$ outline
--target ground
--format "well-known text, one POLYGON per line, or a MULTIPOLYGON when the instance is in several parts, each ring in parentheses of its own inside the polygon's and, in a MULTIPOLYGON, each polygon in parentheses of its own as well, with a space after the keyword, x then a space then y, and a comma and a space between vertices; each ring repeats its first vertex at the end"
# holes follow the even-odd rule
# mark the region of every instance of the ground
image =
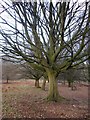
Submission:
POLYGON ((48 93, 48 84, 47 82, 46 89, 45 91, 44 91, 39 88, 35 88, 34 85, 34 80, 29 80, 25 81, 17 81, 11 82, 10 80, 9 84, 3 84, 2 87, 2 114, 3 118, 83 118, 87 117, 88 113, 88 86, 86 85, 77 85, 77 90, 72 91, 71 88, 68 87, 67 84, 65 85, 58 83, 58 87, 60 95, 64 97, 66 99, 62 99, 62 101, 58 102, 47 102, 46 99, 45 99, 48 93))

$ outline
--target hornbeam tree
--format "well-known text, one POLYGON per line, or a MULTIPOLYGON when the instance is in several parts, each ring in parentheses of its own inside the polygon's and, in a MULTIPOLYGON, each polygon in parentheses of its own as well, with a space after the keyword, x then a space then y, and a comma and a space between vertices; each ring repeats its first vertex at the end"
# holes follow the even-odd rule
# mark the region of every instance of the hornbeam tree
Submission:
POLYGON ((22 64, 21 62, 21 65, 22 77, 32 79, 36 80, 35 81, 35 86, 36 88, 40 88, 39 81, 39 80, 43 75, 44 70, 43 72, 39 70, 33 68, 29 65, 27 64, 29 63, 24 63, 22 64))
POLYGON ((0 13, 0 25, 1 29, 0 30, 1 40, 2 52, 13 60, 17 59, 22 61, 26 61, 31 66, 35 69, 35 68, 46 72, 47 75, 49 80, 49 89, 47 99, 49 100, 58 101, 59 99, 59 95, 57 83, 57 77, 59 73, 68 69, 76 66, 90 58, 90 57, 87 52, 86 45, 88 44, 88 40, 86 39, 86 35, 89 30, 88 23, 89 19, 88 14, 88 6, 89 2, 87 2, 81 3, 69 1, 71 2, 58 2, 54 3, 52 1, 48 2, 15 2, 11 3, 7 2, 3 3, 2 1, 2 10, 0 13))

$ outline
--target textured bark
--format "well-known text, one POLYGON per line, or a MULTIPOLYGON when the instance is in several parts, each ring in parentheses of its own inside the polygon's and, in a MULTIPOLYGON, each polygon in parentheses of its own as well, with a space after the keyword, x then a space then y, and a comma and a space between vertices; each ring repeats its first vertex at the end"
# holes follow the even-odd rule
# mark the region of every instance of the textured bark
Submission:
POLYGON ((55 75, 53 71, 48 71, 49 85, 49 91, 48 95, 47 100, 52 101, 56 101, 57 103, 59 96, 58 88, 57 81, 55 75))

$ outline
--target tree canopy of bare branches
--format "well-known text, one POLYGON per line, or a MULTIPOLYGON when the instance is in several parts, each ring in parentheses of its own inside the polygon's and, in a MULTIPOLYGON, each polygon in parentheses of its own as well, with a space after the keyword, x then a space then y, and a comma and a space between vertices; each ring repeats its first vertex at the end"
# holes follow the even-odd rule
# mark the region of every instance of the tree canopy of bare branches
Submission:
POLYGON ((6 55, 10 57, 12 61, 16 59, 16 60, 25 61, 29 63, 35 70, 35 68, 43 71, 46 71, 49 81, 49 93, 47 99, 57 101, 59 97, 59 96, 56 79, 59 73, 66 70, 70 68, 72 68, 89 59, 90 57, 88 54, 87 49, 87 45, 89 41, 87 38, 87 34, 90 29, 88 25, 90 17, 88 10, 88 6, 89 2, 85 2, 80 4, 77 3, 79 2, 58 2, 55 4, 52 2, 12 2, 14 3, 10 4, 7 2, 1 5, 3 9, 1 13, 0 20, 0 25, 1 29, 0 32, 1 40, 2 52, 6 55))

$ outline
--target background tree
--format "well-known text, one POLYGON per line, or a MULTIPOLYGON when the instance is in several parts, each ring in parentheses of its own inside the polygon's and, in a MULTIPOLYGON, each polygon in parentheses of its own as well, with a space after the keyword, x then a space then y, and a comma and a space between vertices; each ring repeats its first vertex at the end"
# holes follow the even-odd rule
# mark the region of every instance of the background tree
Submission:
POLYGON ((2 59, 2 79, 3 81, 1 82, 5 82, 6 80, 6 83, 9 83, 9 79, 10 81, 13 80, 11 81, 15 80, 18 80, 22 78, 22 71, 20 71, 20 64, 13 63, 8 61, 3 61, 2 59))
POLYGON ((45 90, 46 83, 48 80, 48 84, 49 82, 48 77, 46 73, 45 71, 43 74, 43 79, 42 88, 41 86, 42 90, 45 90))
POLYGON ((42 77, 43 73, 42 71, 32 68, 28 63, 21 64, 22 67, 21 68, 22 73, 22 77, 28 79, 34 79, 35 81, 35 87, 40 88, 39 81, 40 78, 42 77))
POLYGON ((26 3, 28 2, 15 2, 12 4, 7 3, 9 2, 5 2, 5 4, 2 4, 3 8, 0 18, 0 24, 1 28, 0 33, 2 37, 1 41, 2 41, 1 45, 3 50, 2 52, 13 59, 16 59, 28 62, 32 68, 36 68, 37 69, 46 71, 49 81, 49 91, 47 99, 56 101, 60 98, 59 97, 57 82, 57 77, 59 74, 61 72, 74 67, 85 61, 90 57, 87 52, 86 47, 87 43, 88 45, 88 40, 86 39, 86 35, 89 30, 88 23, 89 20, 88 15, 88 2, 87 2, 80 4, 71 1, 66 3, 67 2, 57 2, 55 5, 52 1, 50 2, 38 2, 40 3, 35 2, 31 3, 32 2, 26 3), (5 17, 4 13, 8 15, 9 19, 5 17), (24 29, 22 32, 22 25, 24 29), (5 27, 2 26, 4 25, 5 27))
POLYGON ((73 83, 73 85, 77 83, 79 83, 79 84, 83 82, 87 82, 88 80, 88 65, 85 61, 85 63, 83 63, 74 68, 66 70, 65 72, 59 74, 58 78, 58 82, 62 82, 61 83, 65 81, 66 84, 68 82, 68 85, 69 87, 72 86, 72 81, 73 83), (70 81, 68 81, 68 80, 69 80, 70 81), (69 84, 69 82, 70 82, 70 83, 69 84))
POLYGON ((74 77, 75 75, 75 69, 70 69, 65 73, 67 74, 66 77, 67 75, 68 87, 72 87, 73 90, 74 77))

